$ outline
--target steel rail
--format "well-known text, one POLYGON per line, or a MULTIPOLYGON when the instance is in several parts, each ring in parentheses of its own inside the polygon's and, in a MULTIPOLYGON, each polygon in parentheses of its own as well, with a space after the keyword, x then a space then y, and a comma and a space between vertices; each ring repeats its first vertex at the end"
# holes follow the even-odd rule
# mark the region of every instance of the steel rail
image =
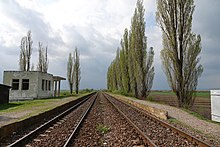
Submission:
POLYGON ((112 98, 117 100, 118 101, 119 101, 124 104, 130 107, 147 116, 151 119, 155 121, 161 123, 159 124, 165 127, 169 128, 174 132, 175 132, 181 136, 185 138, 189 141, 193 142, 193 144, 198 146, 201 147, 210 147, 212 146, 203 141, 183 131, 178 128, 175 127, 160 119, 159 119, 156 117, 150 114, 146 113, 146 111, 142 110, 139 109, 141 108, 138 108, 130 104, 123 102, 123 101, 116 98, 110 95, 105 93, 107 95, 112 98))
POLYGON ((67 147, 71 146, 72 142, 75 137, 76 133, 80 128, 80 127, 82 124, 85 118, 91 109, 94 103, 98 96, 98 94, 96 94, 96 96, 92 102, 90 104, 86 110, 83 114, 80 120, 77 124, 73 131, 66 142, 63 147, 67 147))
POLYGON ((62 118, 66 115, 68 114, 80 105, 86 101, 90 98, 96 94, 94 92, 93 94, 89 94, 88 97, 79 102, 70 108, 58 115, 51 119, 45 123, 38 127, 34 130, 25 135, 11 144, 6 147, 15 147, 24 145, 28 140, 37 134, 42 131, 49 126, 55 122, 62 118))
POLYGON ((150 147, 156 147, 156 145, 150 140, 148 136, 144 134, 144 132, 139 129, 125 114, 110 100, 109 99, 104 93, 103 95, 113 106, 126 120, 138 133, 138 135, 139 133, 141 137, 146 144, 150 147))

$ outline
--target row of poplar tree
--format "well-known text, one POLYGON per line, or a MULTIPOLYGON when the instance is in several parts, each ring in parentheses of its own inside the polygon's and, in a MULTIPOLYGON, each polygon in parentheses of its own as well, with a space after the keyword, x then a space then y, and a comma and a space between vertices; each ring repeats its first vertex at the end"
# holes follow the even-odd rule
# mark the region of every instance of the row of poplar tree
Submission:
MULTIPOLYGON (((32 44, 33 46, 33 43, 31 31, 28 31, 27 36, 22 37, 21 41, 20 50, 19 63, 19 67, 20 71, 35 71, 33 62, 31 67, 30 61, 33 49, 32 44)), ((39 55, 38 62, 36 70, 38 71, 45 72, 47 73, 48 69, 49 61, 47 55, 47 46, 44 47, 42 42, 38 42, 39 48, 39 55)))
MULTIPOLYGON (((170 87, 176 95, 178 101, 179 107, 186 107, 184 108, 192 107, 194 103, 196 95, 196 91, 198 83, 198 79, 201 75, 203 71, 203 66, 199 63, 200 59, 199 55, 201 51, 201 39, 200 35, 197 35, 192 32, 192 17, 195 9, 194 0, 157 0, 157 5, 156 20, 162 31, 162 35, 163 47, 161 51, 161 60, 163 65, 163 69, 165 73, 170 87)), ((108 69, 107 78, 107 84, 108 90, 113 91, 118 90, 127 93, 131 93, 138 98, 144 98, 148 95, 153 83, 154 73, 153 60, 154 52, 151 47, 147 54, 147 43, 145 33, 145 26, 143 2, 142 0, 138 0, 131 24, 130 30, 125 29, 124 35, 121 41, 121 47, 118 49, 116 57, 113 61, 108 69)))
POLYGON ((67 77, 69 85, 71 95, 73 92, 73 90, 74 88, 77 95, 79 91, 79 87, 81 78, 80 61, 80 55, 77 47, 76 47, 74 52, 72 53, 74 54, 70 53, 69 52, 69 56, 67 66, 67 77))
POLYGON ((136 97, 142 99, 146 98, 148 95, 153 83, 154 73, 153 61, 154 53, 152 46, 147 53, 147 38, 145 35, 145 25, 144 14, 145 10, 144 10, 142 1, 138 1, 134 14, 132 18, 131 26, 130 30, 126 29, 124 30, 124 34, 121 40, 121 45, 120 50, 118 47, 117 53, 115 58, 112 62, 108 69, 107 76, 107 86, 108 90, 113 91, 119 91, 125 94, 131 94, 136 97))

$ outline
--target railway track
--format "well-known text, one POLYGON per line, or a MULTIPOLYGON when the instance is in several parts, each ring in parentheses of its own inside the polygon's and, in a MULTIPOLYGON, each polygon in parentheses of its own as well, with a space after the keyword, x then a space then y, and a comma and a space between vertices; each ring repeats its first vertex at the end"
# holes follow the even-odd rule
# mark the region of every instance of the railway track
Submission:
POLYGON ((163 121, 133 106, 134 105, 127 104, 109 95, 105 94, 105 97, 111 101, 124 116, 128 118, 129 121, 135 125, 142 133, 140 133, 146 135, 153 144, 157 146, 199 146, 204 147, 211 146, 206 143, 194 137, 163 121))
POLYGON ((153 143, 153 141, 145 134, 144 133, 139 127, 138 129, 138 127, 135 123, 130 120, 132 119, 130 119, 125 115, 126 114, 122 112, 117 105, 110 100, 110 98, 107 98, 109 97, 103 94, 104 96, 114 107, 126 120, 140 135, 144 142, 146 146, 155 147, 157 146, 153 143))
POLYGON ((144 111, 129 104, 123 102, 105 93, 96 93, 96 94, 79 103, 43 125, 32 131, 20 139, 9 145, 9 147, 20 146, 24 146, 28 147, 35 146, 62 146, 64 147, 71 146, 75 147, 80 146, 141 146, 139 147, 148 146, 199 146, 203 147, 210 146, 204 142, 153 116, 148 114, 144 111))
POLYGON ((129 123, 127 119, 119 112, 118 111, 111 102, 107 100, 101 92, 95 103, 94 102, 94 106, 88 115, 79 132, 75 138, 74 142, 70 145, 74 147, 83 146, 137 146, 141 147, 145 146, 149 146, 148 140, 146 140, 146 136, 141 136, 143 135, 139 132, 137 130, 133 125, 129 123))
POLYGON ((8 145, 8 147, 27 146, 67 146, 68 144, 71 140, 72 135, 79 127, 82 121, 85 117, 91 108, 97 96, 97 93, 86 98, 82 101, 78 103, 59 115, 53 118, 39 127, 29 133, 21 138, 17 140, 13 143, 8 145))

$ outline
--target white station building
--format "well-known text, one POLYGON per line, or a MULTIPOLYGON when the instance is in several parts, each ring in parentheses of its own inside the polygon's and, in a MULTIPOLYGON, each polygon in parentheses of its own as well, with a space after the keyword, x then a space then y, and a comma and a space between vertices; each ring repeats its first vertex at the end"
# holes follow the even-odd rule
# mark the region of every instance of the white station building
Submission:
POLYGON ((34 99, 40 98, 55 97, 60 95, 60 86, 61 80, 66 80, 65 78, 57 76, 54 76, 51 74, 38 71, 4 71, 3 84, 7 85, 12 87, 9 93, 9 100, 11 101, 15 100, 34 99))

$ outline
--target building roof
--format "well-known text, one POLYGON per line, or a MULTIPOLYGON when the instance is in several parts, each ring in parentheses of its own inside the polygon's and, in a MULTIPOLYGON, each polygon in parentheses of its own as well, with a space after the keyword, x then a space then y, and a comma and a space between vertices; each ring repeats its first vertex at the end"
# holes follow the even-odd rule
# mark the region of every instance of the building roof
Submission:
POLYGON ((4 87, 7 88, 11 88, 11 86, 0 84, 0 88, 4 87))
POLYGON ((54 76, 52 74, 44 72, 38 71, 4 71, 5 73, 8 72, 22 73, 27 73, 36 72, 46 74, 53 76, 53 79, 55 81, 67 80, 66 79, 66 78, 59 76, 54 76))
POLYGON ((38 71, 15 71, 11 70, 13 71, 4 71, 4 73, 40 73, 47 74, 52 76, 54 75, 46 72, 38 71))
POLYGON ((56 81, 66 80, 67 79, 59 76, 53 76, 53 80, 56 81))

